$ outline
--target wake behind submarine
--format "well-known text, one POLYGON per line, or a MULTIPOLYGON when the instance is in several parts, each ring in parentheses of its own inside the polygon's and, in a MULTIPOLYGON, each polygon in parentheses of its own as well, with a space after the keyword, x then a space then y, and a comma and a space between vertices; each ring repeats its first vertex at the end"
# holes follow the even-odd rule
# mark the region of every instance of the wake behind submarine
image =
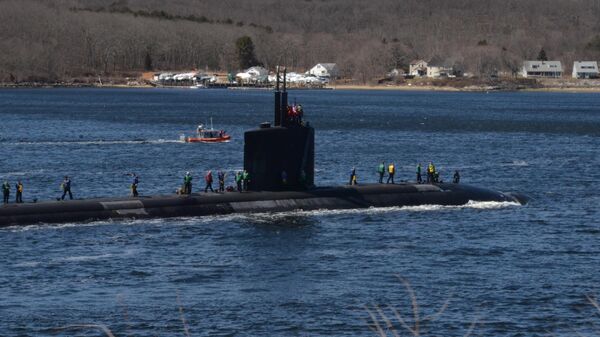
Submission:
POLYGON ((288 98, 286 88, 286 75, 283 71, 283 91, 280 91, 279 70, 274 97, 274 126, 264 122, 259 129, 247 131, 244 137, 244 167, 252 178, 248 193, 230 192, 215 194, 168 195, 78 200, 70 201, 53 201, 25 204, 11 204, 0 208, 0 227, 41 223, 74 223, 113 219, 137 219, 216 215, 236 213, 280 212, 299 210, 340 209, 362 209, 372 207, 412 206, 425 205, 463 205, 472 201, 517 202, 524 205, 528 200, 526 196, 516 193, 504 193, 462 184, 435 183, 431 184, 402 183, 398 184, 375 184, 328 187, 314 187, 314 128, 307 123, 290 120, 287 115, 288 98), (284 170, 287 174, 287 181, 283 182, 280 175, 284 170))

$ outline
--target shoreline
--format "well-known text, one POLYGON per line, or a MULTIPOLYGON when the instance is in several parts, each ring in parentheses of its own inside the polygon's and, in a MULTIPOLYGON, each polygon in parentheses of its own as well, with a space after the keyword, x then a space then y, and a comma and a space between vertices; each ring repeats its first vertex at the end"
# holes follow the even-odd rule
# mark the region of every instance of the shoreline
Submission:
POLYGON ((336 85, 329 87, 335 90, 373 90, 396 91, 415 91, 448 92, 555 92, 578 93, 600 93, 600 87, 562 87, 520 88, 498 88, 489 86, 473 86, 460 88, 449 86, 389 86, 367 85, 336 85))
MULTIPOLYGON (((441 92, 544 92, 577 93, 600 93, 600 86, 571 86, 525 87, 507 88, 495 86, 477 85, 458 87, 445 85, 441 86, 431 85, 383 85, 361 84, 336 84, 326 86, 322 88, 317 88, 312 90, 347 90, 352 91, 369 90, 392 91, 418 91, 441 92)), ((93 84, 80 84, 58 83, 54 84, 44 83, 24 83, 20 84, 8 83, 0 83, 0 89, 30 89, 73 88, 139 89, 165 88, 170 89, 190 89, 186 86, 156 86, 148 84, 137 84, 133 85, 125 84, 105 84, 101 85, 93 84)), ((311 90, 307 88, 294 88, 292 87, 288 90, 311 90)))

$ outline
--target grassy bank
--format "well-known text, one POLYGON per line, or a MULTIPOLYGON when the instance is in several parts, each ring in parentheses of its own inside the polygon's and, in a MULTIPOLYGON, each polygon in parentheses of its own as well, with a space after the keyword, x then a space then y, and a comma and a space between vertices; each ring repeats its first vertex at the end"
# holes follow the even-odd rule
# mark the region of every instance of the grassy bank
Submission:
MULTIPOLYGON (((455 92, 459 91, 474 92, 509 91, 556 92, 589 93, 600 93, 600 80, 549 79, 540 79, 542 80, 515 78, 489 79, 469 78, 448 78, 438 79, 421 78, 417 79, 403 79, 395 81, 380 81, 376 83, 360 83, 350 80, 339 80, 329 84, 326 88, 338 90, 387 90, 410 91, 434 91, 455 92)), ((129 74, 119 74, 103 77, 90 77, 74 78, 66 81, 48 82, 41 81, 21 82, 0 82, 0 88, 81 88, 85 87, 100 88, 150 88, 160 86, 155 84, 145 75, 127 73, 129 74)), ((185 88, 189 85, 181 85, 180 88, 185 88)))

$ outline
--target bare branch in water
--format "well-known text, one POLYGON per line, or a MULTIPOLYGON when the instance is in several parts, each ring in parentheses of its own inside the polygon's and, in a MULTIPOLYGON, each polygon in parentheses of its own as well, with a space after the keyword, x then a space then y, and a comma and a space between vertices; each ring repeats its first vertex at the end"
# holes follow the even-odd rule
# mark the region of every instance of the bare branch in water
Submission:
POLYGON ((415 335, 415 331, 409 326, 403 318, 400 313, 396 308, 389 306, 388 306, 392 311, 394 314, 396 318, 406 330, 407 330, 413 335, 415 335))
POLYGON ((597 309, 600 314, 600 306, 597 300, 589 295, 586 295, 586 297, 589 303, 597 309))
POLYGON ((115 337, 115 335, 108 328, 108 327, 102 324, 83 324, 79 325, 70 325, 62 327, 55 328, 55 330, 59 330, 80 329, 88 329, 92 328, 94 329, 98 329, 102 331, 109 337, 115 337))
POLYGON ((379 314, 383 319, 389 331, 393 332, 392 333, 395 337, 399 337, 399 336, 396 330, 391 322, 385 314, 383 310, 377 305, 375 305, 375 308, 379 314))
POLYGON ((446 300, 440 308, 435 314, 431 315, 429 315, 423 318, 423 321, 433 321, 440 317, 445 311, 447 309, 451 299, 452 299, 453 295, 453 293, 451 293, 447 300, 446 300))
MULTIPOLYGON (((386 337, 390 332, 395 337, 401 337, 399 330, 388 316, 390 312, 393 313, 395 319, 399 323, 401 327, 409 333, 414 337, 420 337, 422 322, 433 321, 437 319, 446 311, 453 296, 452 292, 448 298, 434 314, 421 317, 419 305, 416 294, 412 286, 408 280, 397 274, 396 276, 400 281, 404 287, 410 299, 413 318, 413 322, 403 317, 399 310, 393 306, 388 304, 383 308, 378 305, 373 304, 371 307, 366 305, 363 306, 370 318, 370 321, 363 319, 367 324, 370 330, 380 337, 386 337)), ((464 336, 469 337, 473 334, 474 330, 478 323, 477 315, 469 326, 464 336)))
POLYGON ((417 300, 416 295, 409 281, 404 278, 399 274, 395 275, 401 282, 405 287, 410 297, 411 301, 412 310, 413 310, 414 321, 413 336, 420 336, 419 328, 420 330, 420 325, 419 308, 417 300))
POLYGON ((375 314, 371 311, 367 305, 364 305, 364 307, 371 319, 373 323, 374 328, 373 328, 377 334, 381 337, 387 337, 386 333, 385 332, 380 325, 377 318, 376 318, 375 314))
POLYGON ((177 301, 179 309, 180 315, 180 316, 184 330, 186 337, 191 337, 185 318, 182 304, 181 303, 179 292, 178 290, 177 293, 177 301))
POLYGON ((586 337, 586 336, 578 332, 573 329, 571 329, 573 332, 574 333, 578 336, 581 337, 586 337))
POLYGON ((122 307, 124 321, 127 327, 126 330, 128 336, 131 336, 130 332, 132 328, 131 322, 129 318, 128 308, 125 302, 122 294, 117 295, 117 301, 118 305, 122 307))
POLYGON ((464 337, 470 337, 474 330, 479 320, 477 316, 476 316, 473 320, 468 329, 464 337))
POLYGON ((376 334, 378 334, 378 332, 377 330, 372 323, 368 320, 364 318, 359 318, 366 323, 368 328, 373 332, 376 334))

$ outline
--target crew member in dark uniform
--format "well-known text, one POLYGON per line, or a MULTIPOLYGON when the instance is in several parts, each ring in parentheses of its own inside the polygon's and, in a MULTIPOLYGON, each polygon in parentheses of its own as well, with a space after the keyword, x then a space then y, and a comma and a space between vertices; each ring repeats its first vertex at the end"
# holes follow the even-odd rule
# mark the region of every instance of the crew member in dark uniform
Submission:
POLYGON ((71 181, 69 177, 67 176, 65 176, 65 177, 62 184, 63 194, 61 198, 61 200, 65 200, 64 199, 68 192, 68 194, 70 199, 72 200, 73 198, 71 191, 71 181))
POLYGON ((3 196, 3 202, 4 204, 8 204, 10 195, 10 186, 8 182, 9 181, 5 181, 2 186, 3 196))
POLYGON ((455 172, 453 178, 453 183, 458 184, 460 181, 460 175, 458 170, 455 170, 455 172))
POLYGON ((219 190, 220 192, 224 192, 225 190, 225 172, 221 170, 219 171, 218 172, 219 190))
POLYGON ((137 188, 139 183, 139 179, 137 175, 134 173, 132 174, 133 178, 131 185, 132 196, 134 197, 138 197, 138 193, 137 188))

